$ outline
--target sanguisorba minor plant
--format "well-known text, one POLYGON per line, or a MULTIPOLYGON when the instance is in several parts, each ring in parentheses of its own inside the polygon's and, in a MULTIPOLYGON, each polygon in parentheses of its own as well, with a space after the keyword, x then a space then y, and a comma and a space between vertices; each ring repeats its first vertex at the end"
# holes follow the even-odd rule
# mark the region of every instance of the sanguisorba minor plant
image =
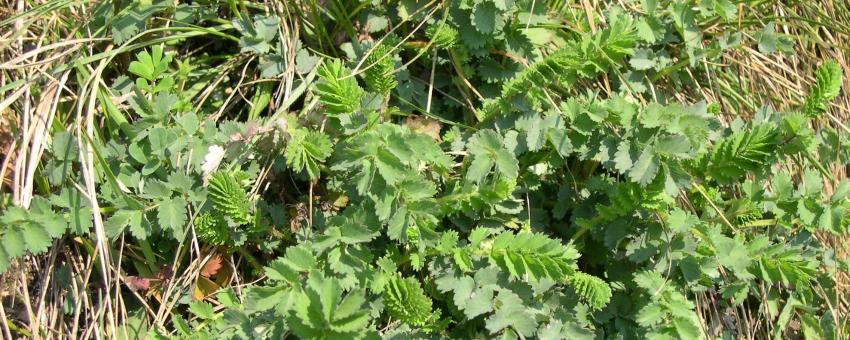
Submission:
MULTIPOLYGON (((775 17, 765 1, 698 0, 572 1, 515 0, 399 1, 110 1, 102 2, 21 2, 1 14, 0 113, 12 119, 0 126, 5 139, 3 213, 0 217, 1 331, 8 338, 326 338, 465 338, 626 339, 777 338, 838 339, 847 337, 847 247, 850 183, 843 178, 850 159, 850 130, 834 112, 842 92, 844 60, 818 59, 815 72, 799 74, 802 91, 779 105, 733 81, 740 54, 781 66, 795 55, 794 19, 775 17)), ((842 34, 840 22, 820 26, 842 34)))

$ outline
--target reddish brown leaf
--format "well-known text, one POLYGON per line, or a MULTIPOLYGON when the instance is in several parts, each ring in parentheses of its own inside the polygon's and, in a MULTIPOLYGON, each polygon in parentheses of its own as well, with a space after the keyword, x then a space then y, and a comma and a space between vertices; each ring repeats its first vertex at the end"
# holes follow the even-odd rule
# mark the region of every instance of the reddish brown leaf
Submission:
POLYGON ((209 278, 217 274, 222 265, 223 260, 219 254, 213 254, 210 258, 204 265, 201 270, 200 275, 204 277, 209 278))
POLYGON ((130 288, 136 291, 147 291, 150 287, 150 280, 146 278, 140 278, 136 276, 125 276, 125 282, 128 286, 130 288))

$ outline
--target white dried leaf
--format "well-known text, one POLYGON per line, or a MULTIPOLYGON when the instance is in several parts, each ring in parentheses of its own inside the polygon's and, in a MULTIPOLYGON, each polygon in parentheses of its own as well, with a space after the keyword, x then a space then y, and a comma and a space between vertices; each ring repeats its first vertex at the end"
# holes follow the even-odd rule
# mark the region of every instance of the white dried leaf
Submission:
POLYGON ((225 155, 225 149, 218 145, 212 145, 208 147, 208 152, 205 154, 204 159, 202 166, 204 184, 206 185, 211 173, 215 171, 218 167, 225 155))

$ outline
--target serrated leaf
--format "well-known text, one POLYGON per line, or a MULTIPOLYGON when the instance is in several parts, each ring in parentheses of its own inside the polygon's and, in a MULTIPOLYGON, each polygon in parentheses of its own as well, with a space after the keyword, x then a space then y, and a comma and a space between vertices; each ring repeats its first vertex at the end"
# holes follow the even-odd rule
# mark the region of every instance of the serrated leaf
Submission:
POLYGON ((843 222, 845 214, 845 210, 844 206, 837 204, 828 204, 830 205, 825 205, 818 220, 818 228, 832 232, 836 234, 841 234, 846 231, 843 226, 843 222))
POLYGON ((66 131, 61 131, 53 134, 53 141, 51 145, 51 151, 55 158, 62 161, 76 161, 79 156, 79 151, 76 138, 66 131))
POLYGON ((494 163, 490 158, 484 157, 477 157, 472 160, 469 166, 466 173, 466 179, 471 182, 480 183, 487 175, 493 167, 494 163))
POLYGON ((186 201, 178 196, 171 199, 160 201, 157 211, 157 216, 160 227, 164 229, 171 230, 173 237, 180 240, 184 234, 184 229, 187 218, 185 211, 186 205, 186 201))
POLYGON ((189 310, 196 316, 202 319, 213 319, 215 316, 212 305, 208 303, 201 301, 196 301, 189 304, 189 310))
POLYGON ((664 156, 672 156, 682 158, 687 158, 691 149, 690 142, 686 136, 680 135, 670 135, 659 138, 655 145, 655 149, 658 154, 664 156))
POLYGON ((629 141, 625 140, 620 143, 617 148, 614 159, 615 169, 621 173, 625 173, 634 166, 631 152, 631 145, 629 141))
POLYGON ((558 129, 551 129, 548 133, 549 139, 560 156, 565 157, 569 156, 573 152, 573 147, 568 135, 564 130, 558 129))
POLYGON ((49 233, 40 225, 33 223, 28 223, 24 225, 23 234, 24 241, 27 249, 33 253, 36 254, 44 252, 49 248, 52 242, 52 239, 49 233))
POLYGON ((332 145, 329 137, 325 134, 319 131, 299 131, 294 133, 286 147, 285 153, 288 165, 297 171, 306 171, 310 178, 318 178, 320 173, 319 164, 325 161, 332 153, 332 145))
POLYGON ((803 112, 810 117, 814 117, 822 112, 826 111, 829 102, 837 97, 841 89, 843 74, 841 67, 833 60, 829 60, 822 65, 817 69, 815 77, 816 83, 812 86, 806 99, 803 105, 803 112))
POLYGON ((486 319, 486 327, 491 333, 495 333, 507 327, 519 332, 522 336, 527 337, 533 336, 536 330, 537 323, 530 309, 524 307, 523 301, 515 294, 503 291, 499 293, 497 300, 501 307, 490 317, 486 319))
POLYGON ((716 248, 716 255, 719 263, 725 267, 730 269, 738 275, 746 274, 747 267, 749 266, 751 259, 746 247, 737 240, 723 236, 718 236, 713 241, 716 248))
POLYGON ((495 163, 499 172, 511 179, 517 178, 519 169, 518 166, 518 162, 511 152, 505 149, 499 149, 495 154, 495 163))
POLYGON ((357 83, 356 79, 350 76, 351 71, 343 66, 341 61, 336 59, 325 63, 319 68, 318 75, 322 80, 315 85, 315 89, 323 105, 325 105, 329 115, 337 115, 356 111, 359 107, 363 91, 357 83))
POLYGON ((3 237, 2 244, 5 251, 7 255, 11 258, 15 258, 24 255, 26 250, 25 245, 24 236, 22 232, 16 228, 12 229, 8 229, 3 233, 3 237))
POLYGON ((675 328, 676 332, 681 339, 697 339, 702 337, 702 332, 699 326, 695 324, 692 320, 684 318, 677 317, 672 320, 673 325, 675 328))
POLYGON ((496 6, 491 2, 486 2, 486 1, 477 4, 472 11, 471 18, 474 23, 474 27, 480 32, 486 34, 492 34, 496 27, 496 22, 498 19, 498 12, 496 6))
POLYGON ((155 45, 149 53, 147 50, 142 51, 137 54, 137 60, 130 63, 128 70, 130 72, 149 81, 154 81, 164 72, 168 69, 168 65, 172 59, 171 55, 164 55, 162 49, 159 45, 155 45))
POLYGON ((635 321, 639 324, 645 327, 650 327, 655 325, 662 321, 666 314, 666 313, 662 307, 656 303, 650 303, 641 308, 638 313, 635 321))
POLYGON ((637 70, 647 70, 655 67, 656 63, 654 59, 654 54, 651 50, 645 49, 638 49, 635 53, 629 62, 632 67, 637 70))
POLYGON ((136 234, 141 226, 142 222, 142 212, 137 210, 129 210, 123 209, 115 212, 116 213, 106 221, 105 226, 107 234, 110 238, 114 238, 118 236, 129 227, 133 236, 141 239, 145 239, 147 235, 146 234, 138 235, 136 234))
POLYGON ((642 186, 645 186, 654 180, 658 171, 659 163, 658 159, 652 146, 644 148, 634 165, 629 171, 629 178, 634 182, 638 183, 642 186))

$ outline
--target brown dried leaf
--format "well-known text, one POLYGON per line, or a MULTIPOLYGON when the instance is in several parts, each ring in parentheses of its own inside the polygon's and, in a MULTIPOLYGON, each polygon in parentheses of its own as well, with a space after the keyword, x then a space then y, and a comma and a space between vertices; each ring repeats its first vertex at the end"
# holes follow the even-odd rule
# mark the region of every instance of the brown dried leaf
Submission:
POLYGON ((422 133, 427 135, 431 137, 437 141, 441 140, 440 133, 442 126, 440 122, 434 119, 428 117, 420 116, 415 116, 411 115, 406 118, 404 124, 408 126, 412 131, 422 133))
POLYGON ((136 276, 125 276, 125 282, 129 288, 135 291, 147 291, 150 287, 150 280, 146 278, 140 278, 136 276))
POLYGON ((222 265, 223 260, 219 254, 213 254, 210 258, 204 265, 199 274, 204 277, 209 278, 217 274, 222 265))

